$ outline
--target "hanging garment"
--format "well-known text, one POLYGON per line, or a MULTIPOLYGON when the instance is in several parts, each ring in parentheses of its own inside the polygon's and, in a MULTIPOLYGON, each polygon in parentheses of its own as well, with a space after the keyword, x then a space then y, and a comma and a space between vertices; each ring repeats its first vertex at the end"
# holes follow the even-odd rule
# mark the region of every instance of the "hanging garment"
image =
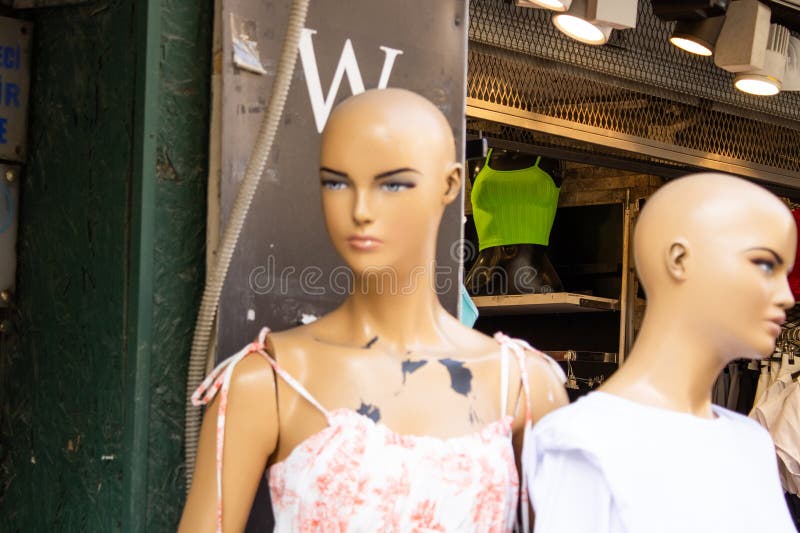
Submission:
POLYGON ((768 433, 751 419, 713 404, 715 418, 709 419, 645 405, 603 392, 596 391, 542 418, 531 431, 523 455, 533 506, 536 512, 535 533, 705 533, 714 532, 737 533, 796 533, 786 506, 778 475, 773 444, 768 433))
POLYGON ((748 367, 740 369, 739 374, 739 392, 736 405, 734 410, 739 413, 747 415, 753 407, 757 387, 760 376, 759 370, 755 370, 748 367))
POLYGON ((735 411, 738 400, 740 385, 740 371, 738 366, 736 363, 728 364, 728 370, 730 377, 730 383, 728 392, 727 403, 722 405, 726 407, 730 410, 735 411))
POLYGON ((782 485, 785 491, 795 495, 800 494, 800 383, 789 374, 784 374, 770 389, 761 402, 755 406, 750 416, 756 420, 768 430, 774 441, 779 461, 779 469, 782 485))
POLYGON ((800 497, 796 496, 797 495, 786 493, 786 499, 789 510, 798 531, 800 531, 800 497))
POLYGON ((794 350, 790 353, 783 353, 781 356, 780 366, 777 373, 779 378, 780 377, 800 371, 800 356, 794 354, 794 350))
POLYGON ((477 175, 472 189, 471 198, 474 219, 481 251, 489 247, 519 244, 531 244, 548 245, 550 232, 554 221, 560 191, 549 174, 538 166, 541 158, 537 158, 535 166, 519 170, 502 171, 491 168, 489 163, 493 152, 490 148, 484 165, 477 175))
POLYGON ((713 403, 724 407, 727 403, 727 401, 730 383, 730 378, 727 366, 718 376, 712 391, 712 401, 713 403))
POLYGON ((761 364, 761 367, 755 395, 753 405, 754 406, 759 403, 764 394, 769 386, 770 380, 770 372, 768 364, 761 364))
POLYGON ((781 360, 776 361, 771 358, 768 363, 769 367, 769 373, 768 388, 775 384, 778 379, 780 374, 780 370, 782 362, 781 360))
MULTIPOLYGON (((266 327, 256 341, 222 363, 208 376, 192 397, 194 404, 208 404, 219 391, 220 396, 217 432, 217 479, 221 479, 227 397, 233 369, 240 360, 252 352, 264 357, 287 384, 326 416, 328 426, 299 444, 286 459, 271 466, 267 472, 275 520, 275 533, 323 531, 352 532, 371 531, 402 532, 421 531, 510 532, 515 522, 519 493, 527 498, 525 482, 520 486, 511 439, 512 417, 507 414, 509 359, 515 357, 520 369, 521 386, 525 394, 526 422, 530 422, 528 381, 525 362, 526 352, 542 357, 564 379, 557 363, 525 342, 497 334, 501 355, 501 419, 488 424, 479 432, 456 438, 440 438, 399 434, 350 408, 326 409, 296 380, 284 371, 265 349, 266 327)), ((221 531, 223 507, 221 485, 217 484, 217 532, 221 531)), ((527 529, 527 506, 523 506, 523 527, 527 529)))
MULTIPOLYGON (((769 384, 757 403, 754 404, 753 408, 749 414, 750 417, 761 423, 758 417, 759 408, 766 403, 773 401, 782 394, 789 382, 785 377, 783 379, 777 378, 770 384, 769 384)), ((770 373, 777 376, 777 371, 770 373)))

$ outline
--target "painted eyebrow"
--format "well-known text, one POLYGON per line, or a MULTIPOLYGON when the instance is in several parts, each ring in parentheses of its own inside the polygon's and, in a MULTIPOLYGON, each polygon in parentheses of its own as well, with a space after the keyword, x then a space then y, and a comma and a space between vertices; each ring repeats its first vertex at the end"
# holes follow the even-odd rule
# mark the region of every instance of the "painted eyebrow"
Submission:
POLYGON ((320 167, 320 172, 324 172, 336 175, 337 176, 344 178, 348 178, 349 176, 345 173, 338 171, 325 167, 320 167))
POLYGON ((377 180, 389 177, 396 174, 407 172, 411 172, 421 174, 418 170, 408 167, 401 168, 392 170, 375 175, 374 179, 377 180))
POLYGON ((780 255, 773 250, 769 248, 765 247, 754 247, 747 250, 750 251, 764 251, 769 253, 773 255, 777 264, 783 266, 784 262, 780 255))
MULTIPOLYGON (((421 174, 421 172, 413 168, 409 167, 404 167, 380 173, 374 176, 374 180, 378 180, 386 178, 396 174, 407 172, 412 172, 417 174, 421 174)), ((325 167, 320 167, 320 172, 324 172, 328 173, 344 178, 349 178, 348 174, 325 167)))

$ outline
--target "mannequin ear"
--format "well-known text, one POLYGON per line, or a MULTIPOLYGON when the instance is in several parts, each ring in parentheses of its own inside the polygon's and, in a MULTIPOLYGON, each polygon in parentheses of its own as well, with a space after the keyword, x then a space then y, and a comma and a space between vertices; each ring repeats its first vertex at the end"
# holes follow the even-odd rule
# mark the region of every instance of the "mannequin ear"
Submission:
POLYGON ((688 242, 684 239, 678 239, 670 245, 667 253, 666 262, 667 270, 672 278, 677 281, 683 281, 687 278, 688 270, 688 265, 690 258, 690 248, 688 242))
POLYGON ((443 205, 447 205, 453 202, 458 196, 461 190, 463 171, 463 166, 459 163, 454 163, 448 168, 445 179, 446 190, 442 199, 443 205))

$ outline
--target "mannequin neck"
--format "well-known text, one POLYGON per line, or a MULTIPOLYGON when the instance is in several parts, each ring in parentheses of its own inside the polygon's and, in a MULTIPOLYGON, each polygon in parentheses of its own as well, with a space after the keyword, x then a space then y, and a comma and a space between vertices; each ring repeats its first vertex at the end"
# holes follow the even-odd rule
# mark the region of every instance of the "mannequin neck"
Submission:
POLYGON ((435 288, 435 263, 431 260, 427 266, 420 266, 400 272, 394 270, 382 278, 371 273, 367 276, 356 275, 354 290, 341 309, 345 314, 350 325, 354 338, 363 338, 370 341, 377 337, 380 345, 392 351, 401 352, 418 348, 440 346, 442 337, 440 323, 447 313, 439 302, 435 288))
POLYGON ((722 356, 710 341, 710 336, 698 331, 674 315, 675 306, 661 312, 658 308, 648 307, 643 324, 632 350, 625 363, 603 388, 608 392, 622 396, 641 403, 704 417, 712 417, 711 404, 711 395, 714 382, 726 363, 722 356))

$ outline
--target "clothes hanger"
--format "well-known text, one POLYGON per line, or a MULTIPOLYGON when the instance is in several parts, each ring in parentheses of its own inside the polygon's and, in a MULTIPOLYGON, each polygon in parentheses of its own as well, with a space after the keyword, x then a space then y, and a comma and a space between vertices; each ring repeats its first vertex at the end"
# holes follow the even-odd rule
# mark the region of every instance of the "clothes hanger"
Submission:
POLYGON ((465 154, 465 159, 468 161, 485 159, 488 152, 488 140, 484 137, 482 137, 482 132, 479 132, 479 138, 477 139, 466 141, 465 154))
POLYGON ((616 364, 618 361, 617 353, 613 352, 607 352, 583 350, 574 350, 570 349, 565 351, 553 350, 548 350, 546 353, 558 361, 568 361, 610 363, 616 364))

